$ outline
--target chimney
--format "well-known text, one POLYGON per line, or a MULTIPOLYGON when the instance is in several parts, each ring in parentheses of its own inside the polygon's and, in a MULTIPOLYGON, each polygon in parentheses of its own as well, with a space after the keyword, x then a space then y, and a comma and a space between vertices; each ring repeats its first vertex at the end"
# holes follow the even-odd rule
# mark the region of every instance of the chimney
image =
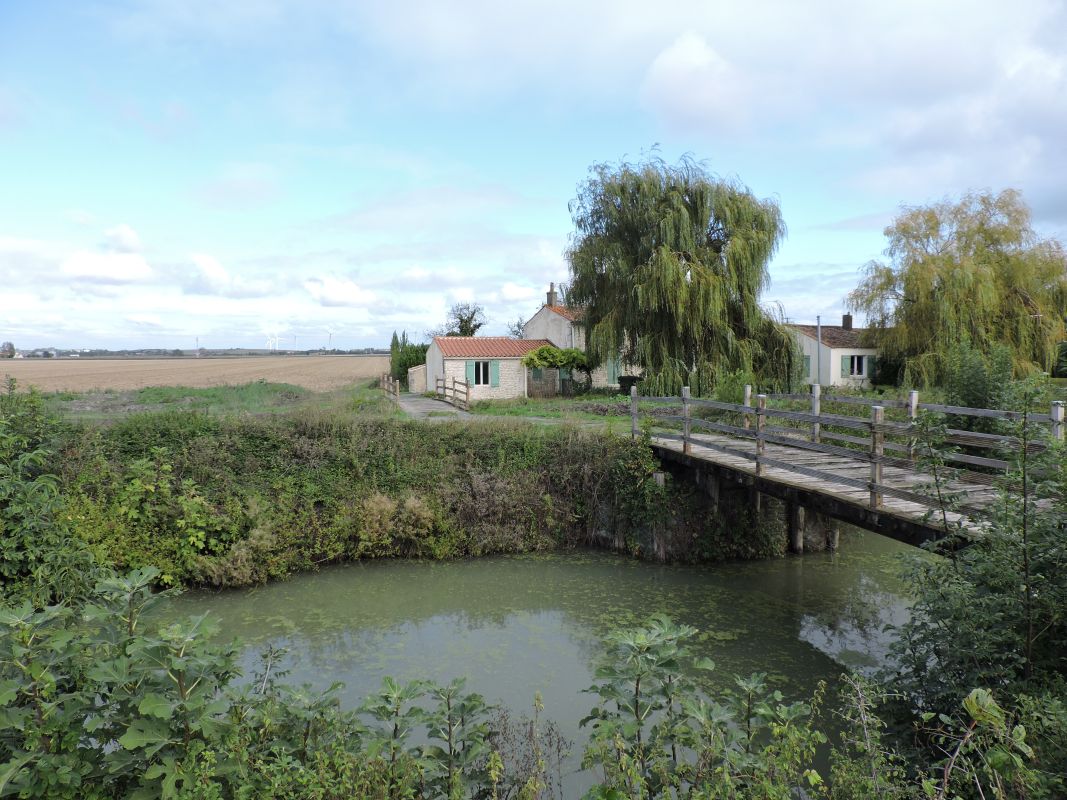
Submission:
POLYGON ((853 326, 853 318, 851 314, 847 313, 842 316, 842 330, 852 330, 853 326))
POLYGON ((546 300, 546 305, 550 306, 554 306, 558 305, 558 300, 557 295, 555 289, 554 282, 550 284, 550 289, 547 293, 546 300))

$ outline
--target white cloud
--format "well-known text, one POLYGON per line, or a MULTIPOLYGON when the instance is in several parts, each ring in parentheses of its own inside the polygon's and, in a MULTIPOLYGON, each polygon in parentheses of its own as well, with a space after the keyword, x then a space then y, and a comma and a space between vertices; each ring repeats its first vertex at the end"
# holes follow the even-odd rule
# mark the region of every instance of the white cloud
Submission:
POLYGON ((306 280, 303 286, 316 302, 325 307, 365 307, 378 302, 377 296, 374 292, 363 289, 349 279, 330 276, 306 280))
POLYGON ((139 236, 129 225, 120 224, 107 230, 104 237, 103 248, 108 251, 118 253, 138 253, 142 250, 139 236))
POLYGON ((531 300, 539 296, 541 292, 540 288, 536 288, 526 285, 519 285, 510 281, 504 283, 500 288, 500 294, 505 301, 531 300))
POLYGON ((72 279, 103 283, 128 283, 148 280, 154 274, 144 257, 136 253, 79 251, 73 254, 63 261, 61 268, 63 275, 72 279))
POLYGON ((206 254, 191 254, 190 259, 200 272, 201 276, 208 285, 216 289, 222 289, 230 285, 232 280, 230 274, 216 258, 206 254))
POLYGON ((724 58, 700 35, 689 32, 682 35, 656 56, 649 67, 641 87, 641 97, 644 104, 669 119, 687 126, 714 126, 730 128, 747 121, 749 110, 746 100, 751 97, 751 89, 746 86, 742 73, 724 58))

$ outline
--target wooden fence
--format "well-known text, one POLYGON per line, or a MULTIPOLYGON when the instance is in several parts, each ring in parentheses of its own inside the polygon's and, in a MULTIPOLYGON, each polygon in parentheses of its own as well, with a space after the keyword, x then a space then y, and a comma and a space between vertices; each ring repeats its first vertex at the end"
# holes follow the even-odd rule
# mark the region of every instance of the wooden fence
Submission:
MULTIPOLYGON (((1052 438, 1063 442, 1065 430, 1063 401, 1054 402, 1048 414, 971 408, 918 403, 918 392, 911 392, 907 400, 878 400, 846 396, 821 395, 821 387, 813 385, 811 394, 757 395, 753 404, 751 386, 745 386, 744 403, 738 404, 691 397, 687 386, 678 397, 640 397, 633 387, 630 399, 632 434, 636 439, 641 429, 641 406, 653 411, 649 428, 655 439, 681 440, 683 453, 691 454, 696 446, 754 462, 755 475, 762 475, 768 466, 851 487, 870 490, 870 508, 879 508, 885 495, 929 506, 936 505, 930 497, 912 490, 919 484, 915 422, 920 408, 955 416, 982 417, 1048 426, 1052 438), (767 443, 869 464, 869 475, 863 480, 818 468, 820 458, 787 460, 766 455, 767 443), (889 485, 882 480, 885 466, 901 468, 916 477, 915 486, 889 485), (823 402, 869 407, 869 417, 823 413, 823 402), (810 410, 769 407, 771 401, 810 401, 810 410), (755 443, 749 451, 723 441, 722 435, 755 443), (662 406, 675 407, 680 413, 662 413, 662 406), (898 420, 886 419, 887 408, 899 416, 898 420)), ((1002 455, 1021 449, 1022 441, 1016 436, 948 428, 946 443, 967 447, 971 452, 946 452, 945 460, 953 463, 953 480, 966 485, 991 488, 1010 464, 1002 455), (990 450, 989 455, 975 455, 975 451, 990 450)), ((1042 450, 1045 444, 1031 440, 1027 442, 1027 452, 1042 450)), ((980 506, 963 504, 964 511, 981 512, 980 506)))
POLYGON ((470 386, 466 381, 460 381, 455 379, 435 378, 435 395, 440 399, 464 410, 469 410, 470 386))
POLYGON ((379 381, 379 387, 384 391, 392 398, 399 401, 400 388, 400 384, 399 380, 395 379, 389 374, 381 374, 379 381))

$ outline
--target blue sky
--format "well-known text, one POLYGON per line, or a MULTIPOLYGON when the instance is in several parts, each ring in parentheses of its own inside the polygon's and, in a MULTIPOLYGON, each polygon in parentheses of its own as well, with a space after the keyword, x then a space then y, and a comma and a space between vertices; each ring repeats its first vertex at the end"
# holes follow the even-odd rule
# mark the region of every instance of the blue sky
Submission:
POLYGON ((565 247, 572 227, 567 205, 592 163, 638 158, 655 145, 669 162, 686 152, 780 203, 790 233, 771 266, 772 284, 764 300, 798 323, 837 317, 865 262, 882 256, 884 227, 902 205, 923 204, 972 189, 1019 187, 1033 209, 1039 233, 1067 239, 1067 10, 1062 2, 817 2, 451 2, 372 3, 343 0, 130 0, 22 3, 0 0, 0 338, 24 346, 96 347, 263 346, 269 334, 303 347, 385 345, 395 328, 419 334, 440 324, 452 302, 473 300, 487 307, 490 334, 536 310, 550 281, 566 281, 565 247))

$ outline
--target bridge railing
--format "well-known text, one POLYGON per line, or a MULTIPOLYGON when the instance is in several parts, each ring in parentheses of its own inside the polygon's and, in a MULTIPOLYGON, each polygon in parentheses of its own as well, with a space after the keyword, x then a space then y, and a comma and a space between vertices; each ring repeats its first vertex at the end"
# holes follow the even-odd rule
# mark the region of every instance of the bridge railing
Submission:
MULTIPOLYGON (((642 406, 650 434, 656 438, 681 441, 683 453, 691 454, 695 446, 754 462, 754 472, 758 477, 771 467, 869 492, 869 508, 878 509, 886 496, 934 507, 937 501, 925 494, 885 483, 885 467, 896 467, 915 473, 919 445, 916 438, 915 422, 919 408, 953 414, 1021 421, 1024 412, 977 409, 917 403, 917 393, 912 393, 908 400, 882 404, 865 399, 851 404, 869 406, 868 418, 823 412, 820 400, 830 400, 813 387, 813 395, 779 396, 775 399, 810 399, 811 411, 769 406, 770 395, 761 394, 752 399, 750 386, 745 389, 745 402, 738 404, 691 397, 687 386, 678 397, 639 397, 634 386, 630 400, 632 434, 636 438, 642 429, 642 406), (767 454, 767 443, 841 458, 831 473, 819 459, 788 461, 767 454), (886 419, 886 408, 905 409, 907 416, 898 420, 886 419), (735 441, 722 441, 723 434, 735 441)), ((978 490, 993 487, 1010 463, 999 456, 1021 447, 1021 441, 1013 436, 948 429, 948 443, 969 446, 971 453, 947 452, 943 457, 954 464, 953 478, 978 490), (988 455, 976 455, 984 450, 993 451, 988 455)), ((1064 403, 1055 402, 1049 414, 1026 414, 1027 422, 1050 425, 1052 437, 1064 439, 1064 403)), ((961 510, 979 512, 981 506, 964 503, 961 510)), ((1027 442, 1028 452, 1045 447, 1039 442, 1027 442)), ((862 400, 849 396, 848 401, 862 400)))
POLYGON ((458 408, 469 411, 470 399, 470 386, 468 382, 445 378, 435 378, 435 394, 437 398, 449 403, 458 408))

